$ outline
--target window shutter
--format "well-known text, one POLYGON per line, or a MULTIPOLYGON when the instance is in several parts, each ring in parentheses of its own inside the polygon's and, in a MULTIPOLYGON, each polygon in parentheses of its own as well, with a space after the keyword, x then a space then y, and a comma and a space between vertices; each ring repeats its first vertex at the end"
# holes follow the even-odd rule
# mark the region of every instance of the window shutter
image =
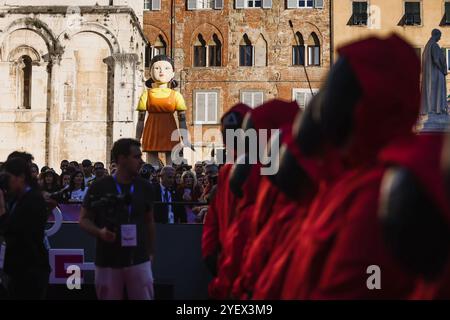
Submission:
POLYGON ((314 65, 315 65, 319 66, 320 64, 320 47, 314 47, 314 65))
POLYGON ((235 9, 241 9, 245 8, 245 0, 235 0, 235 9))
POLYGON ((242 102, 243 103, 251 107, 252 107, 252 97, 251 92, 247 92, 246 91, 242 92, 241 98, 242 102))
POLYGON ((296 100, 298 104, 301 109, 305 109, 305 105, 306 93, 304 92, 296 92, 295 96, 295 100, 296 100))
POLYGON ((214 3, 214 9, 223 9, 223 0, 215 0, 214 3))
POLYGON ((195 0, 188 0, 187 5, 187 9, 190 10, 194 10, 197 8, 196 4, 197 6, 197 1, 195 0))
POLYGON ((206 109, 207 117, 206 121, 216 123, 217 121, 217 93, 215 92, 209 92, 207 95, 207 104, 206 109))
POLYGON ((154 10, 161 10, 161 0, 152 0, 152 5, 151 9, 154 10))
POLYGON ((263 92, 254 92, 254 106, 256 107, 262 104, 263 104, 264 96, 263 92))
POLYGON ((287 0, 287 8, 290 9, 298 8, 298 0, 287 0))
POLYGON ((201 122, 205 121, 206 116, 205 112, 206 104, 205 93, 197 93, 196 96, 196 106, 195 111, 196 115, 195 116, 196 122, 201 122))
POLYGON ((324 0, 315 0, 315 8, 323 8, 324 6, 324 0))
POLYGON ((262 5, 262 7, 268 9, 272 8, 272 0, 263 0, 262 5))

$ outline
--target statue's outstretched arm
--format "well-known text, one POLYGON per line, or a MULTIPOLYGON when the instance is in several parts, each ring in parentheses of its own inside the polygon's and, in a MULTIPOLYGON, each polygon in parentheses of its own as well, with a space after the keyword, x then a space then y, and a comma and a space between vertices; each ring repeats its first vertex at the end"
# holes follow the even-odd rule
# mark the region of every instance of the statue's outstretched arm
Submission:
POLYGON ((181 135, 183 142, 186 145, 184 146, 191 148, 194 152, 195 150, 195 149, 191 143, 190 143, 188 135, 188 131, 186 121, 186 115, 184 111, 177 111, 179 124, 179 128, 181 131, 181 135))
POLYGON ((139 140, 141 139, 143 132, 144 128, 144 124, 146 113, 145 111, 139 111, 138 120, 136 130, 136 139, 139 140))

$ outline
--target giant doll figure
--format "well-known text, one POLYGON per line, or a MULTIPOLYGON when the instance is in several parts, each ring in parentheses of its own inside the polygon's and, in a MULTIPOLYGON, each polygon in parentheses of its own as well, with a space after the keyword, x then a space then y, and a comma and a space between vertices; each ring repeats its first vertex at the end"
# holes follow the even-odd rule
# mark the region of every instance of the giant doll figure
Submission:
POLYGON ((152 165, 160 166, 160 161, 158 157, 158 152, 164 152, 166 156, 166 164, 171 164, 171 154, 172 150, 180 141, 171 141, 172 133, 178 129, 174 116, 174 112, 177 111, 180 129, 184 129, 181 135, 186 146, 192 147, 187 138, 187 129, 185 112, 187 108, 183 96, 178 92, 172 89, 177 87, 178 83, 173 79, 175 74, 173 61, 168 57, 164 55, 158 55, 151 60, 150 69, 150 78, 146 83, 147 88, 141 96, 137 110, 139 113, 139 118, 136 131, 136 137, 139 141, 142 136, 142 144, 143 152, 149 153, 149 160, 152 165), (148 116, 144 127, 144 121, 147 112, 148 116))

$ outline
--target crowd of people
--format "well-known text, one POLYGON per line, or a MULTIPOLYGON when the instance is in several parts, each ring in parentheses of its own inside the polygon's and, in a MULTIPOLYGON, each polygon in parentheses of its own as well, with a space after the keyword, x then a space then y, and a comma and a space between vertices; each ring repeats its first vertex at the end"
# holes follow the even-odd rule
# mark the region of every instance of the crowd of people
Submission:
MULTIPOLYGON (((167 220, 166 223, 203 223, 210 199, 215 192, 219 167, 213 161, 198 161, 194 167, 185 164, 156 167, 145 162, 140 170, 140 176, 150 182, 156 190, 164 185, 173 197, 159 199, 159 204, 156 210, 156 216, 163 210, 167 210, 169 203, 176 203, 172 206, 178 217, 173 221, 167 220)), ((41 168, 35 163, 31 163, 31 177, 36 180, 45 200, 54 208, 59 204, 77 204, 82 203, 90 186, 96 181, 106 176, 114 176, 116 169, 116 164, 112 161, 107 170, 103 162, 97 162, 93 164, 91 160, 86 159, 79 163, 75 161, 62 160, 58 172, 53 168, 45 166, 41 168)), ((161 222, 157 216, 156 221, 161 222)))

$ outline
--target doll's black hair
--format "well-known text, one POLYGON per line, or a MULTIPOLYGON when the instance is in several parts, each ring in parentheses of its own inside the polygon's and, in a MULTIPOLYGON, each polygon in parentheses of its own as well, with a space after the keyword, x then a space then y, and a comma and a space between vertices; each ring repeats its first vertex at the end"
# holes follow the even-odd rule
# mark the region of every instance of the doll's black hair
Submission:
MULTIPOLYGON (((150 69, 151 69, 154 63, 161 61, 165 61, 169 62, 172 66, 173 70, 175 71, 174 61, 169 57, 165 55, 158 55, 154 57, 153 58, 150 63, 150 69)), ((178 87, 178 83, 176 80, 172 79, 168 84, 168 87, 172 89, 178 87)), ((146 87, 151 88, 153 83, 154 83, 153 79, 149 78, 145 83, 146 87)))

